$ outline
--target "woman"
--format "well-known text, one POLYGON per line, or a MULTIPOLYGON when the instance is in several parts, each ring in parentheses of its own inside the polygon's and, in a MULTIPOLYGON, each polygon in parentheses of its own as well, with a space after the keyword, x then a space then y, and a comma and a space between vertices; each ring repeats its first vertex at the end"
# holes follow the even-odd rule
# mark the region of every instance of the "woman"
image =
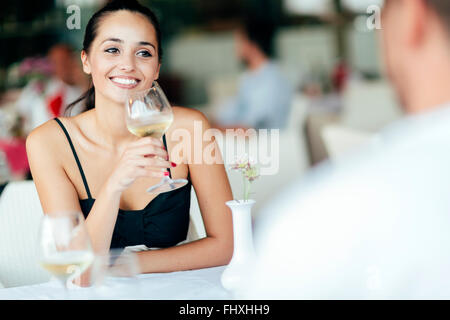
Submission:
MULTIPOLYGON (((194 138, 194 122, 201 123, 204 131, 210 128, 207 120, 199 111, 178 107, 173 107, 174 119, 162 142, 154 137, 138 138, 127 131, 125 122, 124 94, 130 90, 139 91, 150 88, 158 77, 161 64, 161 39, 160 30, 155 14, 135 1, 112 1, 94 15, 87 25, 81 57, 84 71, 91 75, 93 85, 84 97, 89 110, 74 117, 51 120, 33 131, 27 139, 27 150, 31 169, 44 212, 81 210, 86 218, 86 224, 95 252, 104 253, 111 247, 122 247, 142 244, 163 249, 138 252, 139 261, 142 272, 167 272, 208 267, 227 264, 231 258, 233 242, 231 216, 224 203, 233 198, 223 165, 191 164, 185 154, 183 163, 174 164, 166 160, 175 144, 171 137, 177 129, 187 130, 194 138), (191 185, 195 188, 206 231, 207 237, 198 241, 175 246, 186 238, 189 221, 189 207, 191 185), (155 196, 144 192, 148 187, 157 183, 169 168, 172 177, 189 179, 189 183, 182 188, 155 196)), ((182 141, 188 147, 194 144, 189 141, 182 141)))

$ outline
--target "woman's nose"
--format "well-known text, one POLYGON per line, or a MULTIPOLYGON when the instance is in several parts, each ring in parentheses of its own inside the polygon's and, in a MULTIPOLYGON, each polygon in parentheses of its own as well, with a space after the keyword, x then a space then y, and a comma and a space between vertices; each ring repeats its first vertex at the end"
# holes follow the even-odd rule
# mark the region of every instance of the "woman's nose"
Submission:
POLYGON ((119 69, 125 72, 127 72, 134 71, 135 65, 134 56, 130 55, 123 55, 119 65, 119 69))

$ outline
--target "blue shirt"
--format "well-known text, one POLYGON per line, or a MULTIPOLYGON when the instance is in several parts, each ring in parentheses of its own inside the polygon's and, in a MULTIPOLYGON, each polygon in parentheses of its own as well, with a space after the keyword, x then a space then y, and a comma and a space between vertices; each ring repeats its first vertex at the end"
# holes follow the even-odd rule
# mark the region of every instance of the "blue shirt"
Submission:
POLYGON ((223 112, 219 115, 218 122, 222 125, 228 126, 233 125, 242 125, 253 128, 260 129, 265 128, 269 129, 274 128, 285 128, 290 110, 293 95, 293 91, 289 82, 284 77, 276 64, 268 62, 257 70, 246 72, 241 78, 238 95, 226 103, 223 107, 223 112))

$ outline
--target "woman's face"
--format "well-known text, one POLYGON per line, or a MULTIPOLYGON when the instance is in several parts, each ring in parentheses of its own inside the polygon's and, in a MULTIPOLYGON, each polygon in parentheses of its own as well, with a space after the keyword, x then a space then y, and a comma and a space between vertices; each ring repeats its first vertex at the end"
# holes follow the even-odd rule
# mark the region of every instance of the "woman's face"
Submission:
POLYGON ((81 56, 83 63, 83 68, 85 72, 92 75, 96 96, 119 103, 123 102, 128 91, 140 91, 150 88, 154 80, 158 79, 160 66, 158 54, 158 46, 155 28, 146 17, 138 13, 122 10, 110 14, 103 18, 99 23, 96 37, 92 43, 88 54, 83 51, 81 56))

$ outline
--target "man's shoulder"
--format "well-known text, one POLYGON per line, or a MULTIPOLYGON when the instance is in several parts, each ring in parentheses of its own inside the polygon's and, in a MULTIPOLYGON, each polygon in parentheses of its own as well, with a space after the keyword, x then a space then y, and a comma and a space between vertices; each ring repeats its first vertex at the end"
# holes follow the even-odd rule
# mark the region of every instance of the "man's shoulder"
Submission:
POLYGON ((421 146, 430 140, 440 141, 450 139, 450 103, 436 107, 427 113, 406 116, 402 119, 389 126, 379 134, 380 140, 388 146, 393 145, 407 144, 412 147, 415 146, 421 146))
POLYGON ((421 117, 416 117, 403 119, 379 134, 371 141, 364 146, 335 162, 329 161, 323 163, 312 170, 303 178, 287 188, 285 193, 279 196, 276 206, 284 203, 300 212, 302 208, 315 206, 316 212, 325 211, 329 208, 353 210, 358 210, 358 206, 366 202, 375 204, 384 199, 390 199, 398 205, 408 205, 409 197, 417 196, 416 201, 422 200, 421 195, 427 194, 430 187, 436 188, 438 184, 450 184, 443 181, 440 177, 444 172, 448 172, 450 160, 450 153, 447 146, 450 145, 450 109, 446 109, 421 117), (433 178, 436 182, 433 187, 433 178), (291 206, 292 201, 297 203, 291 206))
MULTIPOLYGON (((441 253, 448 252, 449 234, 446 227, 450 222, 450 199, 447 195, 450 188, 449 164, 450 156, 447 146, 450 142, 450 113, 440 109, 436 114, 404 119, 382 134, 382 139, 350 155, 338 163, 327 162, 317 167, 305 177, 286 188, 274 202, 266 206, 261 215, 256 234, 257 242, 263 253, 257 267, 262 269, 265 276, 271 272, 280 276, 267 283, 273 293, 278 288, 283 288, 281 292, 301 286, 306 289, 302 292, 293 291, 299 297, 314 297, 317 287, 321 287, 321 297, 325 293, 336 295, 335 281, 343 274, 347 274, 344 285, 339 292, 356 292, 360 295, 368 295, 365 285, 367 270, 381 270, 382 283, 398 285, 417 277, 418 268, 413 270, 414 276, 408 271, 411 266, 419 264, 423 271, 420 277, 431 277, 437 260, 447 271, 449 258, 441 253), (278 261, 290 261, 280 269, 278 261)), ((388 295, 397 294, 401 291, 391 291, 388 295)), ((418 293, 402 293, 407 296, 418 293)), ((435 285, 441 285, 441 278, 435 285)))

